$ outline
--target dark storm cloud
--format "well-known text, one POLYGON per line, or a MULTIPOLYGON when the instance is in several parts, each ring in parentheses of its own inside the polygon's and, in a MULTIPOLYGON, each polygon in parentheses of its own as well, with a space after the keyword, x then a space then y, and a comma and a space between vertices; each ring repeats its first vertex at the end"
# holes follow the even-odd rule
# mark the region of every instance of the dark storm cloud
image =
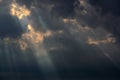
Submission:
POLYGON ((38 3, 34 6, 41 7, 41 5, 46 4, 44 5, 49 6, 47 4, 53 5, 53 7, 51 11, 51 15, 52 13, 55 17, 55 15, 58 16, 65 17, 72 16, 74 13, 74 5, 75 7, 74 3, 79 0, 19 0, 17 1, 21 4, 24 4, 28 6, 29 8, 32 4, 36 3, 38 3))
POLYGON ((72 16, 73 16, 74 12, 74 5, 77 0, 51 0, 54 2, 54 6, 52 12, 56 14, 57 12, 57 15, 65 17, 72 16))
POLYGON ((116 15, 120 15, 120 8, 119 10, 120 6, 119 3, 120 5, 120 0, 90 0, 90 3, 95 6, 101 7, 102 11, 103 14, 110 13, 112 13, 116 15))
POLYGON ((90 4, 93 5, 94 8, 97 8, 101 9, 101 15, 105 18, 104 21, 103 26, 104 24, 105 29, 106 29, 114 34, 118 39, 119 41, 120 39, 119 35, 120 37, 120 22, 119 24, 120 18, 120 8, 119 10, 120 6, 120 0, 90 0, 90 4), (109 13, 110 15, 107 17, 106 17, 109 13))
POLYGON ((86 25, 93 28, 99 28, 99 27, 103 28, 114 35, 118 40, 119 42, 120 38, 120 22, 119 24, 120 19, 119 14, 120 16, 120 9, 119 11, 120 5, 119 7, 120 1, 118 0, 83 0, 85 2, 83 3, 82 4, 82 0, 81 0, 80 1, 80 3, 76 10, 75 10, 77 14, 77 17, 76 17, 79 22, 83 25, 86 25))
MULTIPOLYGON (((11 15, 7 14, 0 14, 0 38, 10 37, 13 38, 19 37, 22 33, 23 31, 21 27, 19 22, 15 21, 15 20, 11 15)), ((16 17, 16 19, 17 19, 17 18, 16 17)))

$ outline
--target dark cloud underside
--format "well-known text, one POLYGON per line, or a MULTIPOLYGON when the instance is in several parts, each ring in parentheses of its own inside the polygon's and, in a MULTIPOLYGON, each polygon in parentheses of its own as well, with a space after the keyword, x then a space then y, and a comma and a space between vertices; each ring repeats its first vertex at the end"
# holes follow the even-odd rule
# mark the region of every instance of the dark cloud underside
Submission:
POLYGON ((120 15, 120 8, 119 10, 120 6, 120 0, 89 0, 92 5, 97 6, 101 8, 102 8, 102 13, 104 14, 109 13, 113 13, 115 15, 120 15))
POLYGON ((88 5, 84 5, 84 7, 81 2, 79 5, 82 5, 82 6, 78 7, 77 12, 78 13, 77 16, 79 16, 77 20, 82 24, 85 25, 89 25, 87 26, 94 28, 92 29, 97 28, 103 28, 107 31, 113 34, 118 40, 119 42, 120 38, 120 22, 119 24, 120 18, 120 8, 119 10, 120 6, 120 1, 118 0, 82 0, 88 3, 86 4, 88 5), (81 10, 82 11, 85 10, 87 11, 87 14, 81 14, 81 10))
MULTIPOLYGON (((52 8, 51 15, 52 13, 55 17, 55 15, 64 17, 73 16, 74 12, 74 3, 78 0, 19 0, 17 1, 21 4, 24 4, 28 6, 29 8, 31 4, 36 2, 38 2, 36 3, 40 5, 37 5, 37 7, 41 7, 41 5, 39 4, 50 4, 55 6, 52 8)), ((47 6, 48 5, 46 5, 46 6, 47 6)))
POLYGON ((105 16, 109 14, 111 14, 111 16, 106 17, 106 19, 104 20, 106 20, 103 25, 104 25, 105 29, 109 31, 115 35, 118 39, 119 41, 120 39, 120 22, 119 24, 120 18, 120 0, 89 0, 91 5, 93 5, 93 7, 98 8, 101 10, 101 15, 105 16))
MULTIPOLYGON (((23 33, 22 27, 20 26, 20 23, 15 20, 15 18, 14 18, 10 15, 9 14, 0 14, 0 38, 11 37, 11 38, 16 38, 19 37, 23 33)), ((17 19, 17 18, 16 19, 17 19)))

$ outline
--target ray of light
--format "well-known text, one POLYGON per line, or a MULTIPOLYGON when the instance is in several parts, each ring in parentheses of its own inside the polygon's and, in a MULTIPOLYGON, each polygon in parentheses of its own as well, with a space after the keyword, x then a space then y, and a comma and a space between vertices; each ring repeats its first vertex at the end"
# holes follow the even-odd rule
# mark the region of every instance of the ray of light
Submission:
POLYGON ((5 42, 4 47, 5 51, 4 49, 6 55, 7 63, 9 67, 9 70, 12 71, 11 66, 12 68, 12 62, 10 56, 11 54, 9 52, 9 44, 8 46, 7 42, 5 42))
MULTIPOLYGON (((111 38, 109 39, 108 37, 108 39, 100 41, 96 41, 95 44, 96 42, 98 47, 108 59, 119 69, 120 69, 118 66, 118 63, 115 61, 114 60, 109 54, 110 53, 107 53, 101 45, 98 44, 103 43, 108 43, 115 42, 115 38, 111 38)), ((91 30, 91 34, 92 32, 93 34, 97 40, 97 38, 96 34, 91 28, 90 32, 91 30)))
MULTIPOLYGON (((86 37, 88 36, 88 39, 87 42, 89 45, 94 45, 97 46, 102 52, 119 69, 117 62, 113 59, 112 56, 109 55, 109 53, 107 53, 107 51, 105 51, 101 44, 111 44, 116 42, 116 39, 114 37, 109 37, 109 35, 106 37, 106 39, 102 39, 102 40, 97 39, 98 37, 95 32, 92 28, 89 28, 89 27, 83 27, 82 25, 80 25, 80 23, 76 19, 67 19, 65 18, 65 19, 63 19, 63 21, 64 23, 68 23, 68 24, 71 23, 75 25, 78 26, 79 30, 82 31, 82 32, 80 32, 82 34, 82 32, 84 32, 82 36, 84 35, 86 37), (90 34, 90 36, 95 37, 95 39, 89 37, 89 34, 90 34), (86 33, 87 33, 87 34, 86 33), (86 34, 86 35, 85 34, 86 34)), ((74 32, 78 32, 78 30, 74 32)), ((85 40, 87 39, 87 38, 85 40)), ((84 37, 83 37, 84 38, 84 37)))
MULTIPOLYGON (((33 25, 30 23, 34 23, 35 22, 31 20, 26 17, 31 16, 30 14, 30 10, 28 10, 25 6, 21 6, 16 3, 12 3, 11 5, 11 9, 10 11, 11 15, 18 17, 19 21, 20 21, 22 26, 26 26, 27 25, 26 29, 27 29, 25 33, 23 34, 21 39, 17 42, 19 43, 22 50, 22 51, 26 50, 27 46, 28 48, 28 44, 32 47, 30 48, 34 50, 33 56, 34 55, 35 55, 39 65, 46 79, 49 80, 50 78, 49 76, 51 75, 57 78, 55 79, 57 80, 58 78, 54 65, 52 61, 48 55, 48 54, 45 48, 44 49, 44 44, 42 42, 44 39, 44 35, 47 35, 35 30, 33 25)), ((43 30, 46 30, 47 29, 45 24, 41 17, 38 15, 36 16, 39 16, 40 24, 41 22, 43 30)), ((37 11, 35 12, 38 14, 40 14, 37 11)))
POLYGON ((24 34, 23 38, 25 39, 26 37, 27 41, 29 41, 32 46, 32 47, 34 51, 34 55, 35 55, 38 62, 42 71, 45 76, 46 79, 48 80, 51 78, 48 76, 52 76, 50 75, 54 76, 54 79, 56 76, 56 80, 58 78, 57 75, 55 68, 53 63, 49 57, 47 52, 44 47, 44 44, 42 43, 43 39, 43 35, 39 33, 36 32, 38 31, 35 32, 32 25, 28 24, 28 28, 26 29, 28 29, 28 33, 26 34, 24 34), (37 37, 39 38, 41 39, 37 39, 37 37), (40 35, 35 35, 38 34, 40 35))
POLYGON ((59 80, 58 78, 59 78, 57 74, 53 63, 49 57, 48 54, 45 49, 43 44, 37 45, 36 45, 33 43, 32 43, 35 51, 35 55, 37 59, 42 71, 44 75, 46 80, 52 79, 51 78, 53 75, 54 79, 59 80))

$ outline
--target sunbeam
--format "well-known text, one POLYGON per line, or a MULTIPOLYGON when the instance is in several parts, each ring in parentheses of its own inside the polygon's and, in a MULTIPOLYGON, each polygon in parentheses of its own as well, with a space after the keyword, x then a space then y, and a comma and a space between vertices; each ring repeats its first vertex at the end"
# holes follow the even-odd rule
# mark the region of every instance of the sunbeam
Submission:
POLYGON ((108 80, 116 78, 119 78, 120 72, 120 49, 119 51, 120 45, 120 25, 119 20, 120 22, 120 17, 114 13, 118 8, 116 7, 120 6, 115 2, 119 2, 118 0, 110 0, 110 2, 103 0, 98 0, 98 2, 91 0, 0 0, 0 80, 40 80, 102 80, 106 79, 108 80), (112 4, 112 1, 114 2, 112 6, 108 6, 112 4), (116 4, 117 6, 113 5, 116 4))
MULTIPOLYGON (((16 16, 19 20, 22 26, 22 28, 24 28, 25 32, 23 33, 21 37, 18 41, 19 44, 22 51, 22 53, 26 51, 25 50, 29 47, 27 46, 31 46, 31 48, 33 51, 33 55, 35 56, 38 63, 42 71, 44 76, 45 76, 46 80, 49 80, 53 75, 55 79, 56 76, 56 80, 58 80, 59 79, 55 69, 54 65, 52 61, 48 55, 47 51, 44 48, 44 43, 43 45, 44 37, 44 36, 48 36, 49 35, 48 31, 47 33, 43 33, 35 30, 33 26, 31 25, 35 23, 30 18, 31 15, 30 14, 31 11, 26 8, 27 7, 23 6, 18 5, 14 0, 14 3, 11 3, 11 6, 10 13, 12 16, 16 16), (25 26, 27 27, 25 29, 24 25, 25 26), (29 15, 29 19, 28 17, 29 15)), ((39 15, 38 19, 40 20, 40 24, 42 24, 42 26, 43 30, 47 30, 47 28, 44 23, 41 17, 39 15)), ((37 14, 39 13, 36 10, 37 14)), ((25 56, 24 54, 23 56, 25 56)))

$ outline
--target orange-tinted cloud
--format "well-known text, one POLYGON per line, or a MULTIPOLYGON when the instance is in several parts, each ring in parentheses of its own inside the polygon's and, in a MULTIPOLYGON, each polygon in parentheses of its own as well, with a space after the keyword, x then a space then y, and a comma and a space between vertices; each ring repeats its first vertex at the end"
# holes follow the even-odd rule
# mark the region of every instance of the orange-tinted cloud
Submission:
POLYGON ((90 37, 89 36, 87 43, 91 45, 98 45, 102 44, 115 43, 116 41, 116 39, 112 37, 109 37, 105 39, 101 40, 96 40, 90 37))
POLYGON ((25 6, 21 6, 16 3, 12 3, 10 7, 10 14, 14 16, 18 17, 18 19, 22 19, 24 17, 29 16, 31 12, 30 13, 30 9, 29 11, 25 6))

